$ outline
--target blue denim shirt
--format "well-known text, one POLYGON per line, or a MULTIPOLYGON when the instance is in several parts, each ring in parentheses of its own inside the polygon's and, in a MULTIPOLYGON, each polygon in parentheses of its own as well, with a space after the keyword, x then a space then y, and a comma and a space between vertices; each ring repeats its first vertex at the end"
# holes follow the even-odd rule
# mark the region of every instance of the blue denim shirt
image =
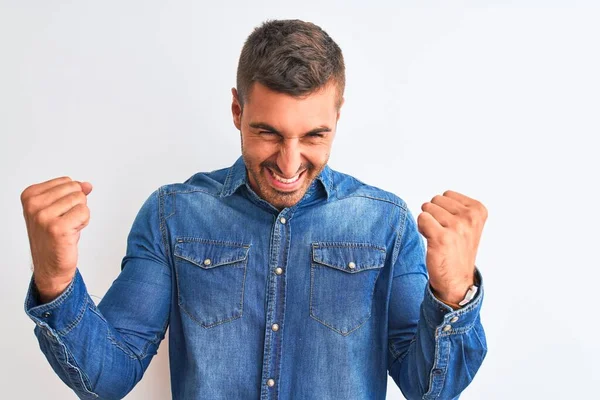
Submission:
POLYGON ((408 399, 455 399, 472 380, 487 353, 486 340, 479 316, 483 292, 480 270, 475 271, 481 288, 469 305, 455 311, 434 297, 428 284, 424 241, 405 202, 399 197, 326 166, 298 204, 279 211, 251 191, 241 156, 232 167, 196 174, 183 183, 163 185, 149 196, 137 215, 130 231, 120 273, 97 307, 90 297, 79 269, 68 288, 54 301, 40 305, 32 276, 24 309, 36 324, 34 331, 41 349, 58 376, 82 399, 121 399, 140 381, 169 326, 170 373, 173 399, 385 399, 388 373, 408 399))

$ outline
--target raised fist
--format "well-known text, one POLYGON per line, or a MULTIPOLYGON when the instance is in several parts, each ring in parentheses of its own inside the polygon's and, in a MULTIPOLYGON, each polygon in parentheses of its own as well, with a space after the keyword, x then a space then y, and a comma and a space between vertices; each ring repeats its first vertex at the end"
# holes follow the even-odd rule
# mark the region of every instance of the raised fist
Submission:
POLYGON ((89 223, 90 213, 87 203, 87 195, 92 191, 92 185, 88 182, 73 181, 70 177, 60 177, 47 181, 29 186, 21 194, 21 199, 29 240, 34 268, 34 280, 42 301, 47 302, 58 296, 69 285, 75 274, 78 256, 78 244, 81 230, 89 223))

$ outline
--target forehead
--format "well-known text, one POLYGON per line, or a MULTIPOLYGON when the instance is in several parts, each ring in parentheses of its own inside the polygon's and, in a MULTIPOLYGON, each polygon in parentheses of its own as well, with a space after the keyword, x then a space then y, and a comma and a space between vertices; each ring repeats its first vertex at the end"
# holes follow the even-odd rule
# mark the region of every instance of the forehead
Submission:
POLYGON ((261 83, 255 82, 252 87, 244 108, 248 123, 259 122, 268 123, 284 131, 289 130, 293 131, 311 129, 315 126, 335 122, 337 112, 336 106, 337 92, 335 84, 328 84, 310 94, 298 97, 284 93, 273 91, 261 83))

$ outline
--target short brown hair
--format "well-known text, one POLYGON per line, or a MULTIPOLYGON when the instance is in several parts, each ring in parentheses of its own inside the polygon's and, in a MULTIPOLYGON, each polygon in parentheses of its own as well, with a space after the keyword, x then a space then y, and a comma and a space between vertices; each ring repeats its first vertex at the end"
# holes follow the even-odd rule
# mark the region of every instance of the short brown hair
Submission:
POLYGON ((325 31, 315 24, 296 19, 291 20, 268 20, 254 30, 245 41, 239 60, 237 72, 237 82, 238 100, 241 106, 247 101, 253 83, 258 82, 275 91, 297 96, 307 95, 323 87, 331 81, 335 84, 338 92, 337 107, 341 106, 345 84, 345 68, 341 49, 325 31))

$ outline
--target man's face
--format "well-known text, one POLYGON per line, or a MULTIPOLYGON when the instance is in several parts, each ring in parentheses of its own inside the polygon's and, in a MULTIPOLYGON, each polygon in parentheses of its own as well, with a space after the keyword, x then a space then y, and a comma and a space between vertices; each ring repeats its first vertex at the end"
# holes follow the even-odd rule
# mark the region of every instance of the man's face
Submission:
POLYGON ((233 98, 232 111, 235 126, 240 130, 242 154, 247 170, 249 183, 254 192, 279 210, 293 205, 301 199, 313 181, 326 165, 328 161, 340 113, 336 107, 337 93, 335 85, 331 84, 316 92, 305 97, 299 98, 273 91, 256 81, 253 86, 242 113, 236 89, 232 89, 233 98))

